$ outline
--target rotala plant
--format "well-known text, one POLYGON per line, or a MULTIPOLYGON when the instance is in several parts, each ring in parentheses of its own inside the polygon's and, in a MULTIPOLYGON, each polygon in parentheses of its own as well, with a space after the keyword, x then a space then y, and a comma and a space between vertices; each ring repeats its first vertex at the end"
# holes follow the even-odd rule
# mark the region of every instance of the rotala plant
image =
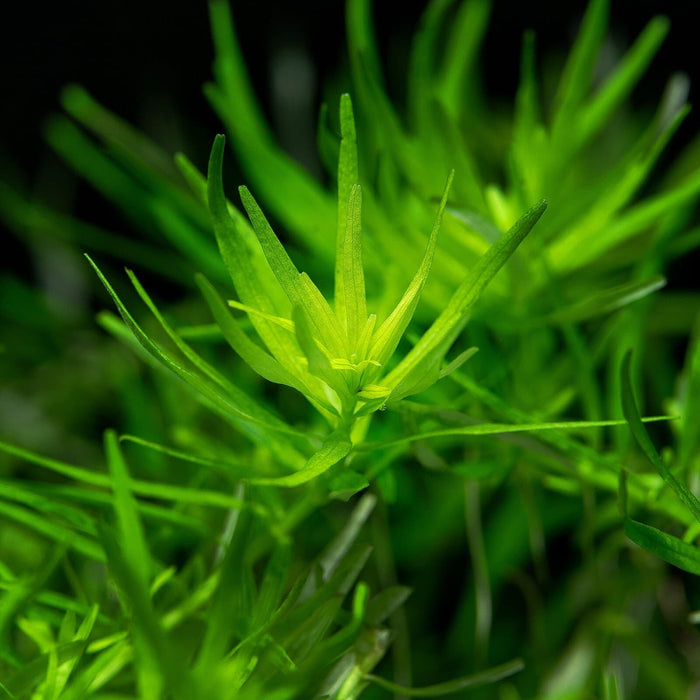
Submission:
MULTIPOLYGON (((664 288, 670 263, 696 246, 700 168, 694 143, 662 179, 652 167, 688 112, 684 79, 673 78, 652 121, 643 126, 624 106, 669 27, 655 18, 617 64, 600 73, 608 2, 593 0, 551 96, 536 78, 534 33, 524 35, 520 85, 512 111, 503 115, 480 93, 477 55, 490 7, 484 0, 428 2, 410 54, 405 114, 387 97, 369 0, 347 0, 349 75, 321 112, 317 142, 331 185, 318 183, 279 148, 255 100, 225 0, 210 1, 215 76, 204 92, 226 128, 214 141, 205 175, 182 153, 173 159, 75 85, 62 94, 68 117, 55 117, 46 129, 49 143, 145 236, 133 239, 60 213, 1 184, 0 213, 13 228, 79 243, 120 314, 101 312, 97 321, 129 351, 85 331, 81 337, 98 369, 79 384, 88 369, 39 355, 64 410, 52 432, 81 432, 80 450, 63 446, 63 459, 48 458, 35 440, 3 430, 0 498, 0 696, 18 700, 100 698, 290 700, 407 697, 687 700, 699 682, 700 573, 700 345, 697 292, 678 299, 664 288), (93 408, 73 387, 91 384, 97 414, 108 404, 111 423, 100 446, 74 422, 93 408), (227 141, 249 185, 230 192, 223 177, 227 141), (178 284, 178 302, 164 303, 154 275, 178 284), (109 267, 114 257, 130 262, 131 291, 109 267)), ((70 330, 50 319, 19 330, 39 348, 58 335, 71 355, 70 330)), ((25 375, 21 347, 6 333, 6 364, 25 375)), ((24 289, 17 308, 39 310, 41 302, 24 289)))

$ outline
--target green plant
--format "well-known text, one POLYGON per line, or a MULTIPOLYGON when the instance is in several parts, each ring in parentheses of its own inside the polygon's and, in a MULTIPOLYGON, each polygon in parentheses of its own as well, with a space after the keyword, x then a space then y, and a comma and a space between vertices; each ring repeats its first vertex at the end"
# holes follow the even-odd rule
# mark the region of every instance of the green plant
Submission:
POLYGON ((676 313, 662 275, 671 261, 698 242, 692 223, 700 186, 696 148, 635 201, 662 149, 687 113, 681 80, 675 79, 650 125, 619 111, 667 31, 664 20, 654 19, 616 69, 595 88, 592 77, 605 31, 607 2, 593 0, 550 103, 537 97, 532 34, 524 39, 521 84, 512 116, 494 113, 476 88, 476 56, 488 13, 488 2, 430 2, 411 53, 406 127, 385 94, 367 0, 347 2, 348 43, 357 122, 349 94, 340 95, 337 119, 324 107, 319 126, 320 152, 338 187, 318 185, 277 147, 249 86, 225 1, 211 0, 215 82, 205 88, 261 206, 245 186, 238 191, 247 217, 226 196, 223 182, 224 136, 215 138, 206 178, 183 154, 172 163, 149 142, 75 86, 65 90, 64 107, 103 147, 63 116, 50 122, 49 142, 142 230, 169 240, 175 252, 160 253, 159 243, 126 245, 109 233, 28 201, 7 185, 0 190, 0 211, 10 224, 74 237, 91 250, 90 261, 120 313, 99 315, 100 325, 144 359, 150 370, 132 384, 121 384, 129 366, 110 380, 133 428, 104 436, 105 469, 79 467, 6 443, 0 510, 9 535, 0 542, 0 689, 7 697, 342 698, 471 693, 503 698, 684 697, 697 676, 698 639, 689 609, 700 607, 700 505, 698 501, 700 360, 697 314, 676 313), (184 283, 186 299, 165 309, 130 270, 131 285, 151 314, 143 319, 91 259, 109 252, 184 283), (656 406, 668 415, 641 420, 633 383, 656 406), (680 367, 663 332, 689 336, 686 359, 680 367), (262 212, 272 213, 292 241, 283 246, 262 212), (664 641, 667 633, 686 636, 675 646, 664 641))

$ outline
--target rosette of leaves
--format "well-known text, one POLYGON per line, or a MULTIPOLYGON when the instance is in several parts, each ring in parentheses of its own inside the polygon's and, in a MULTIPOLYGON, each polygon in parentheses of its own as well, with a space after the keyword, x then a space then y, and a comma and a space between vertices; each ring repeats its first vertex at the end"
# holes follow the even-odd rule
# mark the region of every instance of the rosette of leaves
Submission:
MULTIPOLYGON (((378 323, 376 314, 368 313, 362 255, 362 191, 358 181, 355 127, 348 95, 341 101, 341 128, 343 135, 338 165, 339 201, 336 234, 335 292, 333 308, 307 274, 298 271, 247 188, 239 189, 251 225, 227 203, 221 179, 225 138, 216 137, 210 159, 206 195, 218 244, 239 298, 229 304, 245 311, 264 348, 247 335, 208 280, 201 275, 197 280, 223 336, 237 353, 264 379, 299 390, 326 420, 331 433, 304 466, 298 469, 298 455, 290 443, 279 444, 285 435, 301 438, 263 407, 221 378, 219 373, 200 359, 161 315, 133 273, 129 273, 135 287, 177 347, 204 377, 196 378, 141 329, 102 274, 97 270, 125 320, 144 348, 228 413, 250 437, 268 446, 278 444, 277 456, 298 470, 286 477, 256 480, 294 486, 311 479, 346 457, 355 443, 361 442, 369 425, 366 419, 375 411, 425 389, 461 365, 475 350, 469 349, 444 366, 445 356, 465 325, 480 294, 536 223, 546 206, 543 201, 532 207, 484 256, 462 282, 442 312, 402 359, 393 356, 410 322, 431 269, 442 214, 447 203, 450 175, 420 266, 393 310, 378 323), (269 432, 280 434, 269 441, 269 432)), ((195 189, 204 194, 202 182, 189 162, 181 158, 181 166, 195 189)))

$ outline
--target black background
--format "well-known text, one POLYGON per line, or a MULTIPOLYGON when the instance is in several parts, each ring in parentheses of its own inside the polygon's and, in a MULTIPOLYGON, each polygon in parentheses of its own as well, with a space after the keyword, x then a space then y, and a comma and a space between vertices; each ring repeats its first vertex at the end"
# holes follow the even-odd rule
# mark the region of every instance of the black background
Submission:
MULTIPOLYGON (((2 152, 22 170, 32 172, 46 149, 40 138, 42 120, 58 107, 58 95, 63 84, 79 82, 110 108, 148 130, 148 113, 160 104, 172 110, 190 140, 206 135, 206 143, 218 126, 202 96, 201 84, 209 78, 212 59, 206 1, 149 0, 137 3, 123 0, 65 0, 54 3, 12 3, 12 12, 0 22, 2 152)), ((309 53, 319 71, 319 84, 336 71, 344 57, 343 2, 287 2, 276 0, 232 2, 239 36, 258 93, 267 105, 270 58, 280 46, 296 46, 309 53)), ((495 0, 482 63, 488 91, 495 97, 511 97, 518 75, 518 60, 522 31, 528 27, 536 30, 540 55, 567 50, 585 7, 585 2, 526 2, 495 0)), ((700 74, 695 3, 691 0, 625 0, 612 3, 611 22, 613 36, 628 46, 652 15, 665 14, 672 22, 671 31, 635 99, 654 105, 668 76, 675 71, 685 71, 696 84, 700 74)), ((401 3, 378 0, 374 2, 377 31, 388 64, 399 71, 407 41, 425 4, 424 0, 407 0, 401 3)), ((696 115, 683 130, 687 135, 698 122, 696 115)), ((400 94, 400 77, 394 76, 394 89, 400 94)), ((690 101, 698 94, 694 84, 690 101)))

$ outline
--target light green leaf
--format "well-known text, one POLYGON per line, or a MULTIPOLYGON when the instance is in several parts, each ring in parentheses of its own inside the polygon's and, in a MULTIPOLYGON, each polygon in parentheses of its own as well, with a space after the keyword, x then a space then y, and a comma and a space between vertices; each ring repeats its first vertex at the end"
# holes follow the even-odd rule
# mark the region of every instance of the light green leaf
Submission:
POLYGON ((446 352, 459 334, 468 320, 471 309, 485 288, 527 235, 546 209, 546 202, 542 200, 527 212, 481 257, 455 292, 444 310, 409 353, 382 382, 386 385, 395 389, 402 382, 406 385, 417 385, 430 367, 439 366, 446 352))
POLYGON ((347 387, 340 372, 335 371, 327 354, 318 344, 313 335, 306 312, 301 307, 295 307, 291 313, 294 321, 295 333, 298 343, 308 362, 308 371, 314 376, 319 378, 335 391, 342 401, 347 393, 347 387))
POLYGON ((346 345, 338 321, 324 297, 305 273, 300 274, 277 237, 256 201, 245 187, 239 187, 240 196, 267 260, 279 283, 292 305, 304 308, 319 340, 332 352, 339 356, 346 353, 346 345))
POLYGON ((340 101, 340 123, 341 137, 338 161, 337 175, 338 185, 338 212, 335 267, 335 312, 342 326, 346 326, 345 315, 344 255, 346 232, 348 221, 348 205, 354 184, 359 184, 357 137, 351 99, 349 94, 342 94, 340 101))
POLYGON ((438 210, 437 215, 420 266, 396 307, 378 329, 372 339, 371 357, 383 367, 389 361, 414 314, 431 269, 437 243, 437 238, 440 228, 450 189, 454 176, 454 170, 449 175, 438 210))
MULTIPOLYGON (((156 482, 131 479, 129 483, 132 492, 147 497, 185 503, 193 503, 228 509, 242 507, 240 499, 218 491, 198 490, 156 482)), ((0 450, 74 480, 95 486, 112 489, 112 480, 108 475, 68 464, 38 455, 30 451, 0 442, 0 450)), ((101 553, 94 543, 70 532, 69 538, 76 549, 94 557, 97 549, 98 554, 96 558, 100 559, 101 553)), ((47 522, 46 518, 36 518, 36 524, 41 532, 48 533, 55 527, 59 535, 59 529, 56 524, 47 522)), ((7 509, 9 504, 2 506, 7 509)))
POLYGON ((362 258, 362 243, 361 214, 362 200, 361 187, 353 184, 347 206, 347 219, 342 256, 343 264, 342 289, 344 296, 343 306, 347 325, 347 337, 351 352, 357 348, 360 332, 364 327, 367 321, 367 315, 364 274, 362 258))
MULTIPOLYGON (((99 269, 88 256, 90 263, 117 306, 122 318, 139 342, 150 355, 173 372, 225 414, 243 431, 252 438, 271 447, 282 460, 292 464, 300 457, 290 445, 283 443, 269 432, 270 430, 291 434, 298 434, 254 402, 241 391, 226 381, 218 387, 184 366, 162 346, 156 343, 142 330, 99 269), (226 395, 221 390, 221 386, 226 386, 226 395)), ((178 345, 184 348, 186 344, 180 339, 178 345)), ((144 290, 143 297, 147 299, 144 290)), ((152 312, 156 306, 151 306, 152 312)))
POLYGON ((555 139, 563 139, 568 134, 571 120, 578 110, 591 83, 598 53, 606 32, 609 9, 609 0, 592 0, 588 6, 580 30, 562 73, 554 102, 555 106, 552 122, 552 132, 555 139))
POLYGON ((615 311, 649 295, 665 286, 667 280, 663 277, 658 275, 640 282, 628 282, 599 292, 570 306, 558 309, 548 316, 548 321, 555 323, 564 323, 579 322, 615 311))
POLYGON ((658 50, 669 29, 669 22, 664 16, 652 19, 616 68, 595 95, 583 108, 577 121, 576 137, 579 144, 585 143, 602 127, 613 112, 629 94, 637 83, 658 50))
POLYGON ((452 22, 438 78, 437 93, 448 114, 454 119, 458 118, 466 106, 464 97, 473 81, 473 71, 478 53, 485 34, 491 9, 491 0, 471 0, 460 4, 452 22))
MULTIPOLYGON (((291 306, 287 297, 270 267, 255 235, 241 216, 233 216, 224 193, 222 175, 225 136, 219 135, 214 141, 209 161, 207 185, 209 207, 215 232, 222 257, 241 301, 247 305, 271 316, 289 318, 291 306), (251 251, 258 251, 259 259, 251 251)), ((295 350, 293 339, 276 324, 272 324, 262 316, 251 316, 251 322, 269 350, 282 363, 285 357, 294 356, 295 350)))
MULTIPOLYGON (((534 423, 507 424, 503 423, 484 423, 423 432, 391 440, 376 442, 367 441, 354 446, 355 451, 372 451, 423 440, 462 436, 479 436, 523 432, 533 432, 555 430, 583 430, 593 428, 618 426, 626 424, 624 420, 602 420, 600 421, 569 421, 534 423)), ((653 422, 673 419, 669 416, 643 418, 644 422, 653 422)))
POLYGON ((683 570, 700 576, 700 549, 677 538, 667 534, 656 528, 631 519, 626 517, 625 524, 625 534, 636 544, 667 562, 683 570))
POLYGON ((251 538, 253 521, 249 510, 233 511, 233 527, 229 541, 225 543, 225 552, 221 566, 221 574, 212 602, 211 612, 197 662, 199 669, 211 672, 217 663, 230 651, 233 638, 243 639, 249 631, 250 618, 249 614, 253 604, 255 593, 251 567, 247 551, 251 538))
POLYGON ((104 444, 107 462, 112 480, 112 487, 114 495, 114 509, 117 516, 119 532, 125 558, 130 560, 133 572, 141 587, 147 587, 150 577, 151 559, 146 542, 142 523, 138 514, 135 500, 131 492, 129 475, 126 463, 119 447, 119 442, 114 431, 109 430, 105 433, 104 444))
POLYGON ((292 487, 300 485, 313 479, 325 472, 349 454, 352 448, 352 444, 344 431, 337 431, 328 436, 320 448, 307 462, 303 468, 297 472, 286 476, 274 478, 262 478, 250 479, 251 483, 292 487))
POLYGON ((256 343, 251 340, 239 326, 214 288, 204 276, 197 275, 196 280, 224 337, 235 352, 257 373, 268 381, 289 386, 295 388, 303 393, 307 393, 309 389, 290 372, 256 343))

